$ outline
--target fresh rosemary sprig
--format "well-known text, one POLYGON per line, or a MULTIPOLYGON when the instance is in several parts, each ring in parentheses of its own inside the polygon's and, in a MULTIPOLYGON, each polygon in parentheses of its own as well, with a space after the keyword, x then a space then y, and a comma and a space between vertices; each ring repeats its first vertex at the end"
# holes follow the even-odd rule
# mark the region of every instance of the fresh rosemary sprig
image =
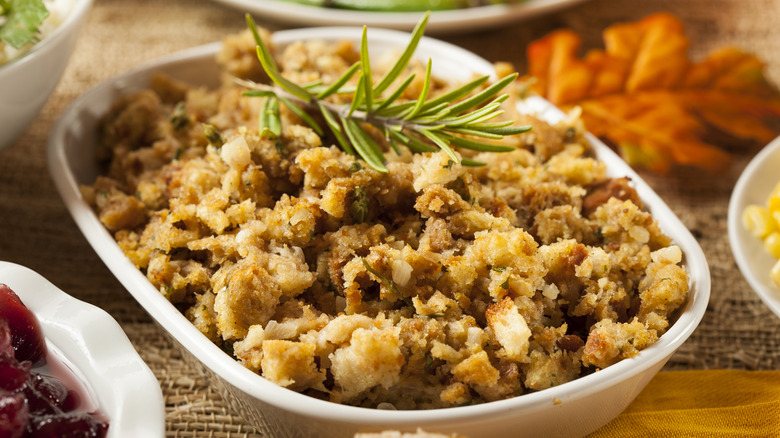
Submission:
POLYGON ((332 84, 326 86, 319 83, 302 86, 283 77, 267 46, 263 41, 251 16, 247 14, 246 19, 257 45, 257 54, 263 68, 274 84, 261 84, 239 79, 235 81, 250 89, 243 94, 250 96, 260 96, 266 98, 259 120, 259 131, 263 137, 276 138, 281 134, 278 104, 282 103, 314 129, 320 136, 325 131, 303 108, 318 112, 341 147, 347 154, 360 156, 371 168, 381 172, 387 172, 384 153, 364 127, 366 123, 380 130, 390 145, 398 152, 400 144, 415 152, 430 152, 442 149, 455 161, 467 165, 480 165, 484 164, 465 158, 461 161, 453 150, 453 146, 477 151, 506 152, 515 149, 510 146, 486 142, 481 139, 494 140, 528 131, 531 126, 513 126, 513 121, 489 122, 504 112, 499 107, 510 95, 498 93, 517 78, 517 74, 509 75, 477 92, 488 80, 490 76, 483 76, 440 96, 428 99, 431 86, 431 60, 427 64, 422 89, 417 100, 399 102, 399 98, 415 77, 411 75, 394 89, 389 89, 399 78, 411 59, 423 34, 429 17, 429 12, 419 22, 412 33, 410 42, 396 62, 376 84, 373 79, 368 51, 367 28, 363 28, 360 51, 360 59, 332 84), (337 104, 326 100, 335 94, 349 94, 353 96, 350 105, 337 104), (347 85, 357 74, 357 86, 347 85))

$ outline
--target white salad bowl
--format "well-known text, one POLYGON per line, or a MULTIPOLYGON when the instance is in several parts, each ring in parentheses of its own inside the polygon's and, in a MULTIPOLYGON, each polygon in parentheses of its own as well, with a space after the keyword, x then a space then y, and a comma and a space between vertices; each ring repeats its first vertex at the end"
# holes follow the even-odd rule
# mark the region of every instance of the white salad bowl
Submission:
MULTIPOLYGON (((106 81, 77 99, 58 122, 49 140, 48 157, 50 172, 67 207, 84 235, 108 267, 142 306, 169 334, 187 357, 200 367, 234 410, 269 437, 349 437, 358 432, 390 430, 414 431, 420 428, 428 432, 455 433, 471 437, 526 436, 563 437, 582 436, 599 428, 622 412, 694 330, 705 312, 710 292, 709 269, 702 250, 687 229, 646 183, 609 149, 593 137, 589 137, 600 159, 606 162, 611 176, 629 176, 641 198, 664 230, 683 250, 691 281, 691 292, 676 321, 657 343, 636 355, 598 372, 556 387, 506 400, 477 405, 422 411, 397 411, 369 409, 337 404, 317 399, 280 387, 245 368, 201 334, 146 278, 125 256, 80 193, 79 184, 92 184, 98 172, 94 157, 97 123, 120 95, 145 88, 152 74, 163 72, 194 84, 218 85, 218 68, 213 59, 220 46, 216 43, 176 54, 106 81)), ((416 54, 421 59, 433 58, 434 75, 468 80, 474 73, 493 74, 493 67, 489 62, 463 49, 429 38, 422 38, 416 54)), ((362 28, 311 28, 276 32, 272 38, 277 45, 313 38, 360 41, 362 28)), ((370 53, 375 56, 388 49, 400 50, 408 43, 409 35, 398 31, 370 29, 368 35, 370 53)), ((540 112, 542 117, 552 121, 564 115, 542 99, 533 98, 522 103, 522 110, 540 112)))
POLYGON ((728 215, 728 230, 731 249, 740 270, 751 287, 774 314, 780 317, 780 288, 770 279, 770 271, 777 260, 764 249, 762 241, 745 228, 742 223, 743 212, 750 205, 765 205, 768 197, 774 188, 780 181, 780 138, 776 138, 761 150, 744 169, 734 188, 730 199, 728 215))
POLYGON ((27 128, 36 117, 57 85, 67 65, 77 39, 79 31, 94 0, 56 0, 62 3, 66 3, 70 8, 63 20, 50 34, 46 35, 29 50, 18 57, 0 65, 0 131, 0 150, 10 146, 27 128))
POLYGON ((118 323, 102 309, 71 297, 34 271, 12 263, 0 262, 0 282, 9 286, 35 315, 40 322, 50 356, 48 367, 64 368, 77 382, 83 391, 84 406, 102 413, 109 422, 107 438, 144 437, 163 437, 165 430, 164 403, 157 379, 138 354, 118 323))

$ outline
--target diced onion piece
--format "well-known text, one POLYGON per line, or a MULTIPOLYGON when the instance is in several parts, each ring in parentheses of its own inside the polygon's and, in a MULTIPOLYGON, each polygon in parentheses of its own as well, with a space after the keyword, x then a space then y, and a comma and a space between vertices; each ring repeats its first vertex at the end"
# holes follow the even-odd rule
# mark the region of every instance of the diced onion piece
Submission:
POLYGON ((392 278, 394 283, 402 287, 406 285, 410 279, 413 268, 409 263, 404 260, 397 259, 392 261, 392 278))

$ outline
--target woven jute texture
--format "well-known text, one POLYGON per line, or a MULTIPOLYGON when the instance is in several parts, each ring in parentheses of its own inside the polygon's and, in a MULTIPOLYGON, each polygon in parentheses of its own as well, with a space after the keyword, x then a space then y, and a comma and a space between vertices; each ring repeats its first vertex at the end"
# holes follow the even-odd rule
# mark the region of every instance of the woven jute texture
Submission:
MULTIPOLYGON (((97 305, 115 317, 159 380, 165 398, 168 437, 255 437, 260 435, 239 416, 229 410, 219 395, 210 388, 205 378, 187 364, 158 327, 109 272, 84 239, 67 212, 49 176, 46 165, 45 145, 51 128, 65 107, 82 93, 103 80, 148 61, 182 49, 217 40, 244 27, 243 13, 217 2, 201 0, 96 0, 63 79, 36 121, 12 147, 0 153, 0 259, 30 267, 73 296, 97 305)), ((713 176, 691 172, 663 177, 643 175, 698 239, 705 252, 711 270, 713 298, 699 328, 665 367, 671 370, 721 368, 756 370, 780 369, 780 320, 764 306, 743 279, 731 254, 727 237, 726 220, 729 195, 748 157, 743 157, 730 174, 713 176)), ((521 73, 525 68, 525 47, 529 42, 561 27, 572 28, 584 37, 584 48, 601 47, 601 31, 612 23, 637 20, 653 12, 672 12, 683 20, 692 43, 690 53, 695 60, 722 46, 735 46, 754 53, 766 61, 768 77, 780 84, 780 0, 590 0, 562 11, 478 33, 441 36, 446 40, 475 52, 491 61, 511 61, 521 73)), ((261 24, 275 30, 284 26, 258 18, 261 24)))

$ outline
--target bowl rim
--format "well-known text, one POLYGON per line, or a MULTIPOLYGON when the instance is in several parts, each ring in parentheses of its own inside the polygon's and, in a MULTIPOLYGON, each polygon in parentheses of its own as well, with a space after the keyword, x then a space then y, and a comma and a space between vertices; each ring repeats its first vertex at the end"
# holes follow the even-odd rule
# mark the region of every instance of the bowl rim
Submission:
MULTIPOLYGON (((354 26, 367 25, 372 28, 378 26, 408 31, 412 30, 425 11, 376 11, 326 8, 319 6, 277 0, 261 2, 250 0, 215 0, 238 10, 248 11, 259 17, 264 17, 288 23, 295 24, 299 27, 318 26, 354 26)), ((494 26, 506 25, 515 21, 526 20, 579 4, 588 0, 529 0, 521 2, 483 5, 467 8, 432 11, 427 28, 429 33, 444 34, 478 30, 494 26)))
MULTIPOLYGON (((692 333, 705 313, 710 293, 710 275, 706 259, 696 240, 671 210, 633 170, 605 145, 593 137, 587 136, 600 158, 609 161, 620 173, 632 179, 642 199, 650 205, 654 216, 663 215, 665 224, 675 231, 663 228, 683 250, 691 280, 691 296, 680 312, 679 318, 657 342, 632 358, 625 359, 598 372, 552 388, 507 399, 477 405, 417 411, 391 411, 348 406, 317 399, 279 386, 248 370, 205 337, 149 283, 124 255, 81 196, 64 148, 69 127, 78 123, 80 113, 101 93, 125 88, 126 82, 166 66, 181 63, 202 63, 210 61, 220 46, 219 41, 165 56, 107 80, 77 98, 58 120, 49 139, 48 148, 49 169, 66 206, 84 235, 104 262, 124 286, 156 321, 204 365, 233 386, 264 402, 304 417, 363 425, 381 424, 390 427, 422 421, 430 422, 469 418, 477 419, 488 413, 503 412, 507 414, 531 413, 558 404, 576 400, 630 378, 667 359, 692 333)), ((346 36, 359 42, 362 29, 355 27, 318 27, 278 31, 271 36, 274 42, 289 41, 313 37, 331 40, 346 36)), ((477 72, 493 73, 492 64, 473 53, 448 43, 424 36, 417 51, 429 48, 456 54, 477 72)), ((378 39, 397 43, 408 39, 409 33, 383 29, 369 29, 369 46, 378 39)), ((551 112, 558 111, 543 99, 537 99, 540 107, 551 112)))
POLYGON ((53 32, 34 44, 30 49, 18 56, 0 64, 0 81, 7 72, 15 67, 20 67, 32 61, 36 54, 49 50, 49 47, 55 44, 57 40, 69 33, 77 31, 93 4, 94 0, 74 0, 73 6, 61 24, 55 28, 53 32))
POLYGON ((47 344, 59 363, 55 367, 63 366, 78 379, 80 384, 87 393, 88 399, 109 421, 108 438, 120 438, 124 436, 137 436, 142 433, 146 436, 163 436, 165 427, 164 401, 158 381, 150 369, 142 359, 120 326, 108 313, 96 306, 74 298, 31 269, 13 263, 0 261, 0 283, 7 284, 36 316, 41 325, 47 344))
POLYGON ((729 202, 727 222, 729 241, 732 253, 743 276, 754 291, 762 301, 776 316, 780 317, 780 289, 773 285, 769 277, 769 270, 776 260, 763 247, 762 242, 743 227, 742 216, 745 207, 751 204, 765 205, 766 199, 774 185, 766 190, 756 190, 756 185, 765 186, 758 180, 767 179, 763 176, 774 171, 774 184, 780 184, 780 176, 776 176, 776 168, 772 168, 771 157, 776 162, 780 162, 780 136, 770 142, 755 155, 741 173, 733 189, 729 202), (764 273, 764 279, 760 279, 757 269, 764 273))

